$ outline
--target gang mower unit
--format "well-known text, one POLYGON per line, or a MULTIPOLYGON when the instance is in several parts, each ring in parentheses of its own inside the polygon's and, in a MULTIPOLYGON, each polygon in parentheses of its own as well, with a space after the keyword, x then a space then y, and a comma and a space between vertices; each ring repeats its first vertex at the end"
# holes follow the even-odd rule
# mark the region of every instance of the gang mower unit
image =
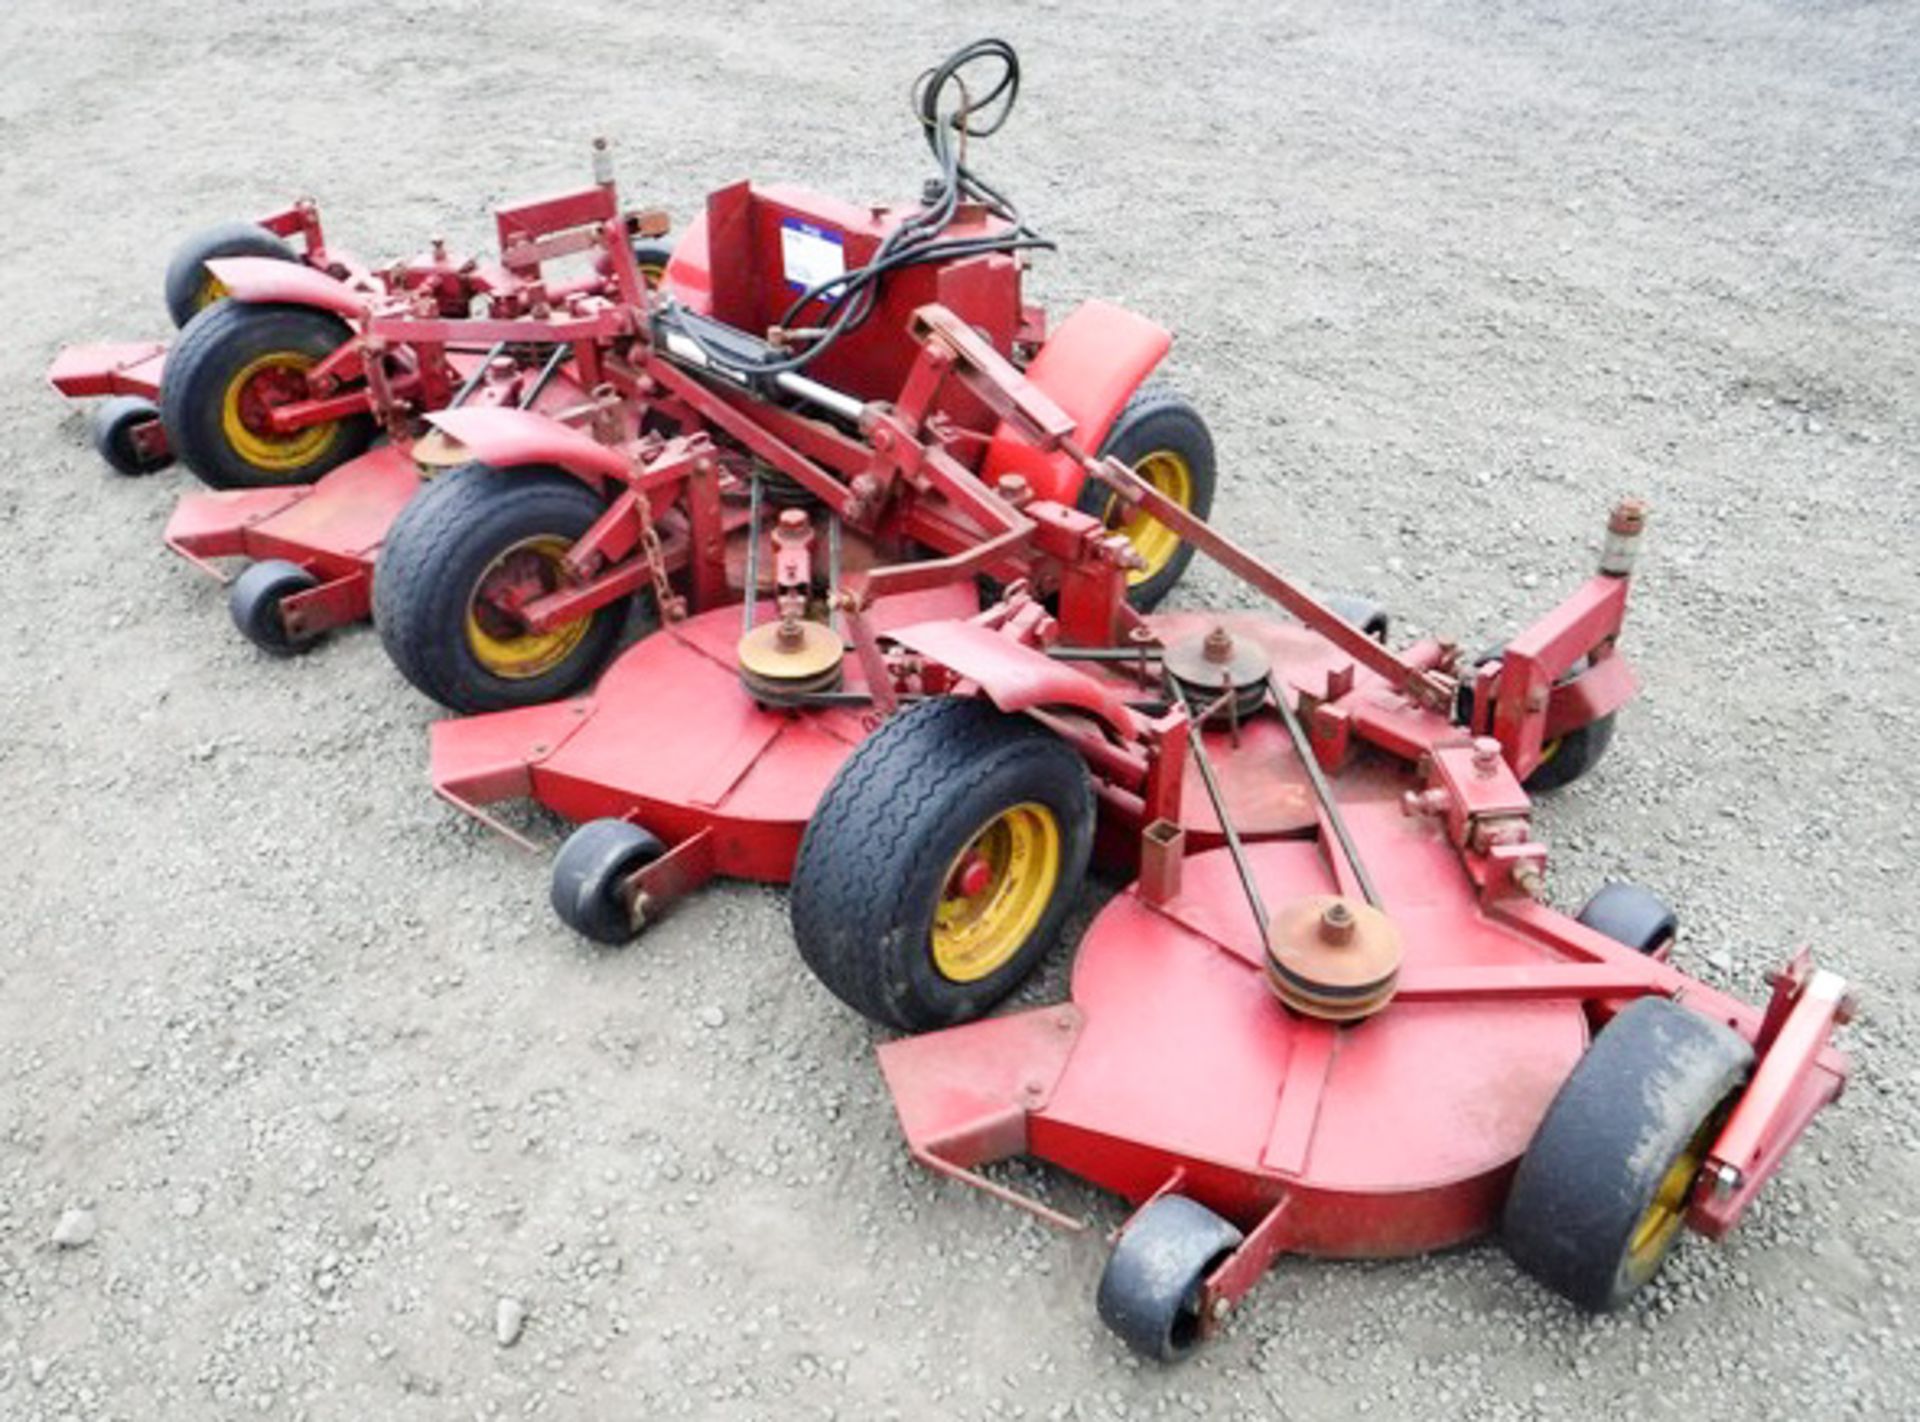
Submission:
MULTIPOLYGON (((1054 328, 1021 296, 1026 251, 1048 245, 964 162, 963 149, 1004 124, 1019 89, 1018 63, 1008 47, 990 41, 959 52, 917 84, 914 109, 940 167, 917 207, 857 207, 793 187, 736 185, 713 194, 667 259, 660 213, 623 214, 602 144, 592 187, 501 209, 497 263, 452 257, 438 241, 422 258, 373 273, 263 255, 192 254, 213 300, 191 318, 171 353, 150 352, 140 378, 159 389, 164 441, 219 492, 188 496, 168 526, 168 545, 211 572, 216 558, 253 559, 230 594, 235 621, 269 652, 300 651, 325 629, 375 613, 384 644, 409 681, 453 710, 476 711, 547 701, 585 686, 607 661, 636 591, 668 618, 736 602, 770 573, 747 555, 764 523, 794 507, 832 523, 850 566, 908 550, 951 555, 978 542, 978 499, 994 477, 1020 470, 1048 497, 1085 498, 1134 539, 1134 599, 1147 606, 1170 590, 1189 556, 1167 531, 1088 487, 1072 463, 1039 453, 968 371, 945 380, 946 349, 918 319, 964 325, 1073 415, 1081 432, 1191 511, 1209 509, 1215 472, 1208 430, 1187 401, 1142 383, 1171 343, 1163 328, 1112 305, 1090 301, 1054 328)), ((63 356, 64 381, 111 360, 63 356)), ((1005 581, 1024 571, 1003 557, 987 569, 1005 581)))
POLYGON ((518 839, 487 807, 528 798, 579 824, 553 862, 552 905, 591 940, 622 944, 714 875, 787 884, 799 955, 835 997, 901 1035, 878 1053, 914 1158, 1067 1229, 1085 1226, 984 1172, 1015 1155, 1048 1161, 1131 1202, 1098 1288, 1099 1315, 1133 1348, 1169 1360, 1207 1336, 1280 1253, 1376 1258, 1434 1250, 1495 1231, 1524 1270, 1586 1308, 1616 1307, 1649 1280, 1682 1231, 1730 1230, 1849 1070, 1829 1038, 1851 1009, 1844 983, 1797 956, 1754 1008, 1674 966, 1675 915, 1645 890, 1610 884, 1572 916, 1551 909, 1530 794, 1573 781, 1597 763, 1636 681, 1619 643, 1645 511, 1629 500, 1612 511, 1598 572, 1542 619, 1479 658, 1437 639, 1394 649, 1378 609, 1317 598, 1211 526, 1213 446, 1192 406, 1147 381, 1170 337, 1145 318, 1093 301, 1050 329, 1020 290, 1025 251, 1045 243, 966 163, 966 147, 1003 124, 1019 86, 1012 50, 989 40, 923 75, 913 102, 940 169, 917 208, 857 208, 795 189, 737 185, 712 194, 651 289, 633 247, 662 224, 623 213, 604 160, 590 188, 501 210, 497 264, 428 256, 378 274, 333 269, 314 225, 306 254, 213 255, 175 351, 93 361, 97 393, 160 389, 165 440, 212 483, 267 485, 189 497, 168 530, 183 555, 261 559, 236 585, 236 617, 280 651, 372 608, 384 645, 413 684, 466 716, 432 728, 432 783, 444 798, 518 839), (1044 956, 1094 863, 1131 880, 1085 931, 1066 1003, 989 1017, 1044 956), (1206 554, 1279 612, 1156 611, 1195 550, 1206 554), (616 657, 626 604, 648 598, 660 625, 616 657))
POLYGON ((1757 1009, 1692 979, 1670 963, 1675 916, 1646 891, 1613 884, 1570 917, 1544 905, 1546 851, 1533 832, 1528 788, 1565 783, 1593 765, 1635 681, 1618 643, 1644 511, 1629 501, 1612 514, 1600 573, 1494 654, 1463 665, 1456 645, 1429 640, 1396 652, 1192 515, 1120 460, 1086 454, 1073 418, 970 328, 930 306, 915 316, 943 385, 958 380, 1043 453, 1231 571, 1292 616, 1141 612, 1125 596, 1136 553, 1125 538, 1011 470, 974 496, 975 543, 946 558, 823 569, 811 515, 788 509, 766 537, 774 596, 669 622, 621 656, 589 698, 439 723, 431 749, 435 788, 484 820, 489 802, 527 796, 581 824, 554 861, 551 901, 564 921, 594 940, 621 943, 713 874, 787 882, 799 953, 831 992, 875 1022, 914 1034, 879 1049, 910 1149, 921 1163, 1073 1229, 1078 1223, 981 1173, 1016 1154, 1052 1162, 1133 1202, 1099 1287, 1099 1313, 1135 1349, 1176 1358, 1212 1330, 1280 1252, 1374 1258, 1433 1250, 1497 1230, 1524 1269, 1582 1306, 1611 1308, 1648 1281, 1684 1227, 1717 1237, 1731 1227, 1848 1070, 1828 1038, 1850 1008, 1841 980, 1795 958, 1757 1009), (980 1021, 1043 957, 1092 861, 1134 877, 1081 940, 1068 1003, 980 1021), (1012 565, 1026 570, 986 611, 975 611, 975 579, 1012 565))
POLYGON ((1035 443, 1018 407, 1022 390, 1043 391, 1086 440, 1126 463, 1185 509, 1205 514, 1213 497, 1214 455, 1205 423, 1184 399, 1143 383, 1171 342, 1154 322, 1103 302, 1087 302, 1052 330, 1021 294, 1025 250, 1047 244, 962 160, 962 147, 999 129, 1018 94, 1018 65, 1004 45, 971 46, 922 78, 914 105, 939 167, 918 209, 858 208, 796 189, 735 186, 712 195, 677 247, 661 293, 633 310, 597 357, 586 401, 561 411, 450 408, 427 417, 471 462, 435 480, 395 523, 377 564, 374 619, 392 659, 414 685, 447 707, 466 713, 546 702, 586 685, 608 661, 636 592, 666 621, 755 600, 777 586, 778 561, 759 557, 775 519, 792 540, 832 534, 832 576, 886 557, 968 558, 977 574, 1004 582, 1029 575, 1023 546, 995 538, 994 481, 1018 473, 1036 493, 1070 506, 1083 499, 1132 538, 1132 598, 1143 607, 1160 600, 1190 556, 1162 525, 1127 512, 1069 461, 1035 443), (969 91, 958 76, 970 66, 990 71, 969 91), (1025 373, 1017 386, 999 378, 1001 368, 1025 373))
MULTIPOLYGON (((173 463, 176 454, 163 426, 158 402, 168 343, 149 341, 66 347, 47 373, 51 386, 75 400, 99 400, 89 412, 90 437, 96 449, 115 472, 133 477, 155 472, 173 463)), ((165 272, 163 298, 172 323, 179 328, 229 294, 208 263, 240 256, 288 262, 370 290, 376 278, 349 256, 327 246, 316 206, 303 200, 249 222, 227 222, 196 234, 178 247, 165 272)))
POLYGON ((603 341, 610 322, 581 322, 575 308, 582 293, 638 293, 659 280, 668 256, 663 214, 620 214, 609 183, 575 194, 505 207, 494 214, 502 251, 496 262, 454 257, 439 240, 414 259, 371 270, 325 246, 316 210, 307 201, 255 224, 230 224, 187 242, 168 269, 168 305, 184 326, 174 346, 71 348, 56 361, 50 379, 69 395, 116 394, 93 412, 96 442, 122 472, 145 472, 178 456, 214 490, 185 495, 165 530, 168 547, 222 581, 228 577, 215 560, 242 559, 251 564, 230 586, 229 606, 239 628, 264 650, 283 655, 306 649, 325 630, 369 616, 373 562, 390 526, 430 470, 450 462, 444 442, 422 437, 421 414, 444 407, 564 409, 586 398, 569 365, 603 341), (585 255, 584 271, 562 278, 554 264, 585 255), (285 229, 304 234, 299 252, 275 235, 285 229))

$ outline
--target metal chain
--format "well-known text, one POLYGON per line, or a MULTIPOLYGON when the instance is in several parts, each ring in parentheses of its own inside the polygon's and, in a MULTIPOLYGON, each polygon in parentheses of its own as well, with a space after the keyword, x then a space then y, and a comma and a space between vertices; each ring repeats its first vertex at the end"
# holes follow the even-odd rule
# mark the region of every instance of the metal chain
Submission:
POLYGON ((642 493, 635 500, 640 527, 640 541, 653 586, 657 615, 663 625, 678 622, 686 616, 686 604, 671 588, 664 549, 651 515, 650 500, 642 493))

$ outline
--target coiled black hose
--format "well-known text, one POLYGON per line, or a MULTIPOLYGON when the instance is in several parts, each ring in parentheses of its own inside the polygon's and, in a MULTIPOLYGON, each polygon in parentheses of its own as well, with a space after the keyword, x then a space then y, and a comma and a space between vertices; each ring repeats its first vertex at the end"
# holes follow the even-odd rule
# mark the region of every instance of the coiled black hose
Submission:
POLYGON ((790 328, 814 303, 825 303, 806 332, 794 332, 791 338, 805 341, 804 348, 784 357, 756 360, 714 348, 688 332, 710 362, 743 375, 761 377, 799 371, 864 323, 874 309, 881 282, 889 273, 908 266, 956 260, 981 254, 1055 246, 1028 226, 1013 203, 979 177, 965 162, 966 141, 991 136, 1005 124, 1019 92, 1020 68, 1016 51, 1005 40, 985 37, 963 47, 914 79, 911 103, 939 168, 939 176, 928 183, 921 209, 893 230, 868 262, 807 288, 789 305, 779 324, 790 328), (943 238, 963 201, 978 202, 1009 226, 991 237, 943 238), (978 69, 990 66, 992 83, 981 85, 978 69), (970 87, 965 73, 976 71, 976 83, 970 87))

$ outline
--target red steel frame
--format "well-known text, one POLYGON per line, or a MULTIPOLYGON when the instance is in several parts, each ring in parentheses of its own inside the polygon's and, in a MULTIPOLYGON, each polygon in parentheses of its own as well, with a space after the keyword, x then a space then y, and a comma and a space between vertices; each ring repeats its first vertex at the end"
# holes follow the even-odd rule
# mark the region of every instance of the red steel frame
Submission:
MULTIPOLYGON (((1045 723, 1079 750, 1096 782, 1103 853, 1139 873, 1129 900, 1161 914, 1186 912, 1187 849, 1213 842, 1191 810, 1187 711, 1146 714, 1128 705, 1127 660, 1096 670, 1053 654, 1068 648, 1142 648, 1160 635, 1123 600, 1131 549, 1094 519, 1034 494, 1019 475, 988 492, 934 442, 913 396, 957 378, 1040 455, 1060 455, 1172 528, 1299 619, 1274 684, 1300 710, 1322 769, 1366 775, 1382 758, 1416 768, 1424 784, 1404 793, 1405 816, 1432 823, 1451 853, 1459 887, 1447 889, 1488 933, 1525 948, 1524 960, 1410 964, 1386 1013, 1365 1031, 1443 1007, 1558 1008, 1596 1026, 1634 997, 1660 993, 1731 1027, 1754 1045, 1758 1066, 1711 1148, 1688 1214, 1692 1228, 1715 1237, 1731 1228, 1816 1112, 1841 1092, 1848 1064, 1828 1039, 1850 1009, 1843 982, 1799 958, 1778 976, 1769 1005, 1757 1010, 1540 905, 1546 849, 1534 838, 1522 778, 1540 763, 1544 744, 1618 708, 1634 691, 1632 670, 1616 650, 1644 509, 1630 501, 1613 512, 1603 570, 1509 644, 1500 662, 1475 671, 1473 724, 1454 724, 1459 648, 1429 641, 1396 653, 1360 633, 1275 570, 1161 496, 1119 463, 1089 457, 1072 418, 965 325, 934 307, 915 316, 922 347, 900 406, 869 410, 863 468, 845 481, 816 475, 807 486, 850 523, 865 513, 858 481, 883 490, 915 477, 967 518, 971 539, 960 552, 848 575, 834 601, 852 640, 850 679, 882 717, 906 695, 969 693, 1045 723), (893 626, 896 601, 1010 569, 1025 574, 1001 603, 977 616, 893 626), (1042 587, 1058 593, 1051 611, 1032 594, 1042 587)), ((1020 1153, 1041 1155, 1141 1203, 1172 1189, 1213 1196, 1248 1224, 1244 1243, 1207 1281, 1206 1319, 1220 1318, 1280 1251, 1375 1253, 1434 1247, 1490 1228, 1522 1139, 1477 1174, 1382 1204, 1314 1188, 1299 1175, 1330 1078, 1335 1028, 1289 1067, 1266 1165, 1247 1170, 1131 1137, 1125 1102, 1106 1101, 1103 1127, 1067 1126, 1053 1113, 1092 1011, 1068 1004, 889 1044, 881 1054, 916 1159, 1060 1224, 1076 1223, 981 1176, 979 1165, 1020 1153)), ((435 742, 435 787, 475 814, 481 801, 530 793, 567 813, 607 803, 562 758, 588 716, 608 716, 627 747, 648 744, 648 682, 621 682, 617 666, 595 702, 453 722, 435 742), (523 756, 515 750, 517 725, 541 728, 523 756)), ((675 808, 670 853, 630 876, 622 891, 641 920, 720 871, 783 879, 818 780, 810 777, 762 826, 689 802, 675 808)), ((775 738, 728 774, 775 783, 798 768, 775 738)), ((1334 849, 1326 811, 1311 817, 1336 889, 1358 895, 1357 868, 1334 849)), ((620 549, 618 506, 595 534, 620 549)), ((691 402, 724 399, 673 373, 691 402)), ((687 636, 670 626, 629 656, 687 636)), ((442 418, 463 430, 484 417, 442 418)))
MULTIPOLYGON (((1521 778, 1540 763, 1542 744, 1618 707, 1633 691, 1631 671, 1615 651, 1643 509, 1631 502, 1614 511, 1603 571, 1509 645, 1500 664, 1478 678, 1473 726, 1464 731, 1439 710, 1452 700, 1451 649, 1427 643, 1397 657, 1369 643, 1302 592, 1110 461, 1089 468, 1131 503, 1138 503, 1296 615, 1352 661, 1326 669, 1318 685, 1289 671, 1287 687, 1312 725, 1314 756, 1330 771, 1350 762, 1357 740, 1419 767, 1427 788, 1406 792, 1404 812, 1442 825, 1486 922, 1524 934, 1539 961, 1407 968, 1390 1009, 1447 1004, 1578 1004, 1596 1027, 1632 998, 1659 993, 1732 1028, 1753 1045, 1758 1065, 1710 1149, 1689 1207, 1689 1226, 1716 1239, 1732 1227, 1818 1110, 1840 1095, 1849 1067, 1829 1038, 1852 1011, 1844 981, 1799 956, 1774 978, 1770 1002, 1760 1010, 1694 980, 1658 957, 1639 955, 1539 903, 1546 849, 1533 839, 1521 778)), ((1017 1015, 884 1046, 881 1053, 916 1160, 1066 1227, 1079 1223, 985 1178, 978 1166, 1022 1153, 1046 1157, 1144 1204, 1164 1192, 1205 1187, 1249 1219, 1244 1242, 1207 1280, 1203 1327, 1221 1319, 1278 1253, 1297 1248, 1340 1254, 1430 1247, 1491 1228, 1505 1184, 1502 1170, 1401 1202, 1387 1226, 1350 1200, 1335 1202, 1284 1167, 1305 1160, 1306 1134, 1251 1176, 1237 1177, 1217 1161, 1129 1139, 1128 1102, 1106 1100, 1104 1130, 1063 1136, 1049 1118, 1049 1102, 1069 1071, 1084 1018, 1071 1007, 1017 1015), (997 1084, 956 1092, 958 1079, 997 1084)), ((936 627, 898 633, 900 643, 938 662, 1008 710, 1067 704, 1096 714, 1098 728, 1045 716, 1084 752, 1099 784, 1102 812, 1137 839, 1140 876, 1133 896, 1151 908, 1177 903, 1186 833, 1166 808, 1181 803, 1186 712, 1147 721, 1069 694, 1066 680, 1086 675, 1011 644, 936 627)), ((1273 1130, 1311 1133, 1328 1058, 1289 1069, 1273 1130)), ((1319 830, 1336 889, 1357 898, 1361 891, 1322 814, 1319 830)))
MULTIPOLYGON (((655 346, 651 297, 632 254, 631 237, 665 231, 662 214, 623 214, 602 146, 594 185, 498 210, 499 260, 454 257, 438 242, 416 259, 370 272, 329 253, 310 202, 267 216, 261 225, 306 239, 303 264, 239 257, 209 264, 237 301, 306 303, 342 316, 355 336, 307 373, 308 397, 275 407, 267 417, 276 434, 369 412, 404 451, 426 417, 480 460, 560 465, 607 494, 608 512, 569 555, 577 584, 513 610, 539 631, 631 594, 649 578, 647 523, 659 522, 686 612, 738 599, 728 573, 729 542, 743 521, 721 504, 756 465, 815 495, 852 535, 882 547, 924 546, 1010 579, 1022 570, 982 543, 982 528, 1007 530, 1019 521, 977 477, 983 466, 1022 468, 1047 492, 1070 501, 1081 477, 1076 466, 1026 443, 1039 389, 1015 373, 1012 358, 1029 360, 1052 393, 1043 410, 1056 435, 1074 429, 1095 440, 1169 345, 1166 331, 1101 302, 1084 305, 1049 339, 1041 312, 1020 302, 1018 261, 1000 253, 897 273, 867 325, 818 364, 839 385, 810 384, 858 427, 855 432, 703 376, 655 346), (539 359, 563 349, 567 360, 531 412, 514 408, 539 359), (512 371, 473 387, 478 354, 490 348, 519 354, 512 371), (550 264, 584 258, 585 274, 558 279, 550 264)), ((287 600, 287 626, 300 638, 367 616, 377 547, 409 491, 399 458, 378 449, 306 488, 189 495, 168 528, 169 547, 219 577, 214 558, 285 558, 309 569, 322 585, 287 600)), ((688 309, 752 323, 785 299, 770 266, 773 224, 792 214, 840 225, 852 259, 873 248, 900 214, 850 207, 799 190, 738 185, 714 194, 670 264, 667 286, 688 309)), ((56 383, 73 393, 157 389, 164 348, 145 346, 136 361, 119 347, 67 352, 55 366, 56 383)), ((993 231, 999 219, 963 206, 955 231, 993 231)))

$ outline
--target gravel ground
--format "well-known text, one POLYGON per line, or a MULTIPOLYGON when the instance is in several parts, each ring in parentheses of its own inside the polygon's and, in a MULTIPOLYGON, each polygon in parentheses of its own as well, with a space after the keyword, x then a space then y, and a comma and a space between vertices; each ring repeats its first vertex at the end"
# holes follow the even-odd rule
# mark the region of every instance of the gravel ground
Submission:
MULTIPOLYGON (((1905 4, 1513 5, 996 4, 901 12, 877 3, 660 5, 14 0, 0 71, 0 273, 12 334, 0 358, 0 728, 8 845, 0 873, 0 1411, 4 1418, 650 1416, 1898 1416, 1920 1411, 1912 1317, 1920 1145, 1908 768, 1920 747, 1915 701, 1920 34, 1905 4), (422 781, 428 708, 361 629, 297 663, 268 664, 234 636, 217 593, 157 540, 186 475, 113 481, 39 377, 60 343, 161 331, 159 276, 172 241, 199 225, 314 192, 342 240, 373 256, 409 250, 435 231, 481 246, 492 201, 580 181, 592 133, 615 138, 628 191, 689 214, 707 189, 750 173, 867 199, 914 193, 925 166, 902 101, 909 75, 976 33, 1012 37, 1029 65, 1022 108, 979 161, 1061 245, 1034 285, 1055 312, 1092 293, 1134 304, 1179 332, 1172 373, 1210 412, 1226 471, 1220 511, 1260 550, 1323 585, 1370 589, 1414 627, 1496 638, 1586 573, 1612 495, 1644 492, 1656 513, 1629 634, 1647 685, 1601 770, 1543 811, 1558 903, 1624 874, 1682 906, 1689 968, 1758 995, 1763 972, 1803 941, 1861 985, 1855 1080, 1726 1247, 1689 1246, 1640 1305, 1601 1322, 1580 1318, 1519 1276, 1495 1246, 1373 1266, 1282 1261, 1211 1350, 1174 1371, 1138 1366, 1093 1318, 1101 1251, 909 1166, 871 1059, 872 1034, 811 983, 792 951, 780 894, 734 885, 703 894, 628 953, 592 952, 549 917, 543 868, 436 803, 422 781)), ((1018 1177, 1067 1207, 1118 1219, 1115 1204, 1038 1174, 1018 1177)), ((1189 598, 1236 596, 1218 577, 1196 577, 1189 598)))

